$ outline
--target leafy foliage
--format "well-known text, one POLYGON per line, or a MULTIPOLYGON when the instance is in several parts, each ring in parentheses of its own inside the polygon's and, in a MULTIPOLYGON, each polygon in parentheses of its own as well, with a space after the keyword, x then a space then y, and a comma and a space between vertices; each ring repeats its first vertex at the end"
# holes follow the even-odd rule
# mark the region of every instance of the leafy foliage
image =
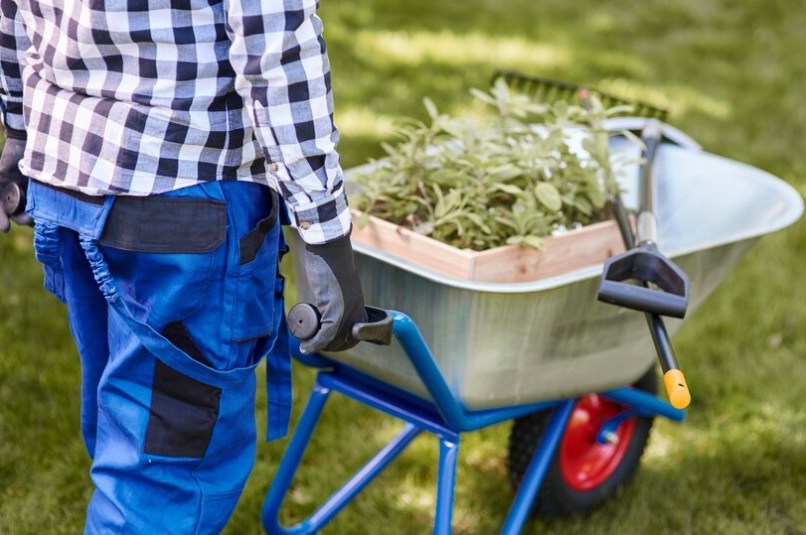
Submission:
POLYGON ((351 198, 351 204, 363 213, 356 224, 364 226, 368 213, 457 247, 484 250, 509 243, 541 248, 545 237, 559 230, 581 226, 603 219, 606 200, 614 185, 608 147, 608 133, 601 124, 608 116, 624 112, 623 107, 605 109, 596 99, 586 108, 560 101, 549 104, 536 102, 529 96, 514 92, 499 78, 488 93, 475 89, 470 92, 485 108, 485 113, 453 117, 440 113, 432 101, 425 98, 425 105, 431 120, 431 125, 413 120, 403 124, 398 131, 399 143, 382 145, 387 156, 355 174, 355 180, 361 187, 360 192, 351 198))

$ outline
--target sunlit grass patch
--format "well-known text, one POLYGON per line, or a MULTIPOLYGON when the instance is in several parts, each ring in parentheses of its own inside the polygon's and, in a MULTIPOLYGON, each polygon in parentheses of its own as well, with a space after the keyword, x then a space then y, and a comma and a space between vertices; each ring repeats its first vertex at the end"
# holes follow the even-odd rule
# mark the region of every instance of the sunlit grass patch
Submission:
POLYGON ((519 37, 492 37, 479 33, 458 34, 448 29, 438 32, 401 32, 362 30, 355 37, 356 50, 371 50, 372 54, 367 57, 368 61, 379 66, 391 62, 412 66, 430 62, 456 67, 472 65, 487 65, 492 70, 503 65, 531 70, 542 70, 561 67, 568 64, 572 60, 572 56, 566 48, 548 43, 535 42, 519 37))
MULTIPOLYGON (((466 0, 458 3, 426 0, 342 0, 321 4, 333 73, 336 121, 341 130, 342 162, 351 167, 379 154, 379 145, 400 117, 425 117, 422 98, 431 96, 443 112, 458 110, 469 102, 469 87, 485 88, 498 67, 590 85, 629 99, 641 100, 671 110, 670 122, 704 145, 705 150, 765 169, 806 194, 806 107, 802 104, 806 11, 792 0, 699 0, 604 2, 589 0, 466 0)), ((685 422, 656 421, 643 461, 632 483, 590 517, 550 521, 541 518, 526 525, 524 535, 602 535, 614 533, 740 535, 801 535, 806 532, 806 328, 806 222, 760 240, 674 339, 677 357, 686 374, 694 399, 685 422)), ((33 259, 30 230, 0 236, 0 428, 0 534, 80 534, 90 493, 89 464, 78 429, 80 369, 62 306, 42 288, 42 267, 33 259)), ((287 523, 304 519, 400 429, 400 423, 349 400, 334 398, 328 405, 282 513, 287 523)), ((438 449, 435 437, 424 434, 322 531, 323 535, 419 535, 432 532, 438 449)), ((454 535, 498 534, 513 497, 506 475, 508 425, 462 435, 454 512, 454 535)), ((227 535, 262 535, 259 509, 289 439, 268 444, 259 443, 256 467, 227 530, 227 535)), ((295 364, 294 422, 299 418, 312 386, 314 371, 295 364)), ((265 430, 265 396, 258 400, 259 441, 265 430)), ((288 304, 296 302, 291 286, 288 304)))
POLYGON ((599 82, 600 88, 624 98, 643 101, 668 110, 673 117, 679 117, 689 113, 697 113, 712 117, 713 119, 724 120, 730 118, 733 107, 729 101, 717 98, 704 91, 694 89, 688 86, 678 84, 651 86, 639 81, 618 78, 618 79, 606 79, 599 82))
POLYGON ((401 118, 376 113, 364 106, 345 106, 341 111, 338 117, 337 125, 344 137, 348 138, 351 136, 371 136, 377 138, 385 138, 391 135, 394 130, 396 122, 401 118))

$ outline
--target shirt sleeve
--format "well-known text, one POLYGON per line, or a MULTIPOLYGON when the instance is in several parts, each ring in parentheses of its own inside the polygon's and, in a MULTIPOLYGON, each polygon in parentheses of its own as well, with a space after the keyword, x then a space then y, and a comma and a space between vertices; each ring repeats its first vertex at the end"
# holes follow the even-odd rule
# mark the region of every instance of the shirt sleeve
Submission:
POLYGON ((235 72, 236 88, 252 115, 257 138, 263 147, 280 190, 293 213, 296 225, 304 241, 314 244, 327 242, 349 234, 351 225, 337 148, 339 134, 334 122, 329 62, 322 34, 322 24, 316 12, 319 3, 315 0, 224 0, 231 43, 229 60, 235 72))
POLYGON ((30 47, 30 42, 19 19, 18 12, 16 5, 12 0, 0 0, 0 103, 2 107, 4 124, 8 128, 20 131, 25 131, 25 124, 23 114, 23 83, 21 75, 20 59, 25 51, 30 47))

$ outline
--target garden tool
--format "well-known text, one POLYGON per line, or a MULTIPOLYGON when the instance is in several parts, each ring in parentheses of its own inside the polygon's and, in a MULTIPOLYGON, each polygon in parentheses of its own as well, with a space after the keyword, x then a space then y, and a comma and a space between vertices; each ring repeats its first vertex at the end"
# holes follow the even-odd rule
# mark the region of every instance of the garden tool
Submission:
POLYGON ((658 251, 657 238, 656 199, 657 187, 653 171, 653 164, 662 136, 661 124, 654 120, 649 120, 641 134, 645 146, 639 176, 639 205, 634 236, 626 218, 618 216, 625 211, 619 198, 615 199, 614 212, 625 241, 626 252, 610 258, 604 265, 598 296, 599 301, 645 312, 649 328, 664 375, 664 382, 671 404, 676 408, 687 408, 691 398, 683 373, 679 370, 667 330, 661 316, 684 318, 688 304, 689 279, 682 270, 658 251))
POLYGON ((640 117, 654 118, 664 122, 668 116, 668 111, 641 101, 624 99, 599 89, 583 85, 541 77, 530 76, 514 71, 496 71, 492 79, 502 78, 511 89, 532 95, 536 100, 545 102, 564 101, 574 101, 583 92, 597 97, 605 107, 610 107, 626 105, 632 108, 629 114, 640 117))

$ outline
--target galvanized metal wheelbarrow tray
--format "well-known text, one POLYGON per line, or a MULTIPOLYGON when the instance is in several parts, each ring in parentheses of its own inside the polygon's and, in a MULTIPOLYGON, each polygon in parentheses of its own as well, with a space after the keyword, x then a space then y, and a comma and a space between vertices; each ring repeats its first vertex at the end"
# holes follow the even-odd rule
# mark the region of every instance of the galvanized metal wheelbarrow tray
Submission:
MULTIPOLYGON (((654 349, 642 314, 596 302, 602 264, 531 283, 501 284, 471 282, 438 275, 363 245, 355 244, 356 260, 367 303, 387 308, 393 337, 391 345, 360 344, 350 352, 296 358, 310 365, 322 367, 309 402, 265 500, 263 515, 265 529, 271 534, 305 534, 317 532, 403 450, 422 430, 439 437, 440 451, 434 533, 450 534, 455 467, 460 434, 553 407, 553 413, 526 473, 501 533, 520 533, 578 396, 595 391, 627 408, 626 415, 661 416, 680 421, 686 413, 649 394, 629 387, 653 365, 654 349), (278 511, 326 400, 333 389, 407 422, 401 433, 307 520, 289 529, 278 525, 278 511)), ((698 145, 682 133, 667 127, 668 142, 660 145, 655 165, 659 190, 658 235, 659 248, 688 274, 691 283, 688 319, 759 237, 791 225, 804 211, 801 196, 783 181, 758 169, 701 151, 698 145)), ((637 174, 620 177, 625 205, 635 207, 637 174)), ((298 265, 297 285, 300 301, 310 301, 310 294, 298 265)), ((602 436, 621 425, 623 415, 603 425, 602 436)), ((684 321, 669 319, 669 332, 676 332, 684 321)), ((292 247, 300 245, 294 231, 289 233, 292 247)))

